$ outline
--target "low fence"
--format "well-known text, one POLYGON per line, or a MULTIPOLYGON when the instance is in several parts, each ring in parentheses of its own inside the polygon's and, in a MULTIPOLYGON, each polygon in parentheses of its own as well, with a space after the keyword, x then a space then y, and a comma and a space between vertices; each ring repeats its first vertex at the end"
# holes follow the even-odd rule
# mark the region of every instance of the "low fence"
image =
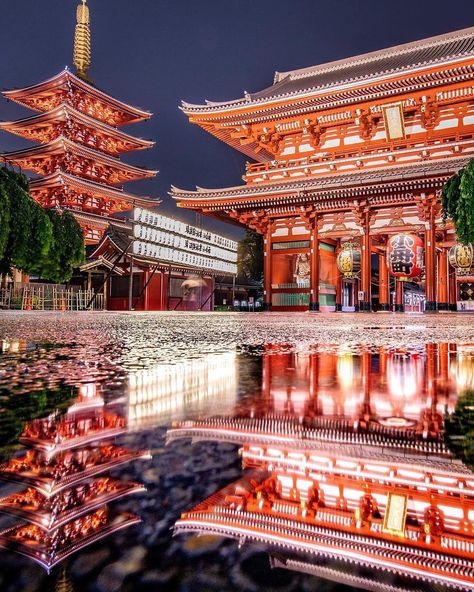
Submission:
POLYGON ((15 310, 43 310, 64 311, 93 310, 104 310, 104 294, 95 294, 94 290, 83 290, 75 288, 68 288, 62 285, 42 284, 13 284, 0 289, 0 309, 15 310), (92 299, 92 304, 88 307, 92 299))

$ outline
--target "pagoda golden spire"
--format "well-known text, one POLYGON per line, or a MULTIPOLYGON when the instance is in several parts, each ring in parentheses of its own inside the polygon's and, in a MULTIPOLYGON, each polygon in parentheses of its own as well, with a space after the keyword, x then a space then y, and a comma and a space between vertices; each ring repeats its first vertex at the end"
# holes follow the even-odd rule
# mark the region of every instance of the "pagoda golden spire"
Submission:
POLYGON ((91 43, 90 20, 90 15, 86 0, 82 0, 82 4, 79 4, 77 8, 77 22, 75 30, 74 48, 73 61, 77 71, 78 76, 88 79, 87 72, 91 65, 91 43))

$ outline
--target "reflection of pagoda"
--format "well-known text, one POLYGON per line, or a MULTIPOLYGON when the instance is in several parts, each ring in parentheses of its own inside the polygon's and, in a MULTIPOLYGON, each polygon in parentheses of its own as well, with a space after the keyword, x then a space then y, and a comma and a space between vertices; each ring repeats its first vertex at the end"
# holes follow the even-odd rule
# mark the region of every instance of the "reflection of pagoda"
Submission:
MULTIPOLYGON (((243 467, 248 469, 243 478, 215 494, 182 516, 176 524, 176 532, 203 532, 233 537, 242 542, 260 541, 267 544, 274 557, 273 564, 360 586, 363 578, 334 576, 335 564, 345 570, 351 563, 367 574, 366 570, 392 573, 395 577, 419 579, 425 582, 472 590, 474 583, 474 474, 454 459, 441 441, 442 425, 438 418, 437 407, 447 395, 448 390, 441 380, 434 381, 436 367, 448 372, 447 350, 430 348, 432 355, 426 361, 422 384, 417 384, 417 395, 400 404, 403 393, 379 390, 392 366, 396 378, 415 375, 419 359, 405 355, 400 362, 400 352, 372 368, 365 352, 360 359, 360 375, 353 392, 345 393, 348 400, 360 391, 360 405, 349 407, 357 412, 350 418, 342 405, 338 416, 334 413, 335 405, 312 406, 312 410, 319 409, 319 415, 299 417, 288 410, 288 392, 279 375, 272 391, 272 376, 266 376, 267 393, 263 396, 270 404, 270 414, 237 418, 222 418, 176 424, 168 438, 185 437, 241 442, 243 467), (390 422, 376 416, 372 410, 389 406, 406 411, 390 422), (279 388, 285 401, 282 414, 275 414, 279 388)), ((335 386, 314 376, 316 367, 339 362, 346 352, 309 357, 308 388, 313 389, 310 398, 337 396, 335 386)), ((273 353, 271 365, 284 364, 298 374, 296 385, 303 374, 296 363, 292 366, 273 353)), ((299 390, 296 394, 295 406, 301 404, 299 390)), ((347 360, 341 367, 347 371, 347 360)))
POLYGON ((134 196, 123 191, 118 185, 130 181, 153 176, 157 173, 121 162, 119 158, 122 154, 151 147, 153 142, 133 137, 119 130, 120 126, 148 119, 152 114, 117 100, 96 88, 87 77, 87 71, 90 65, 90 45, 89 10, 84 0, 78 11, 74 57, 77 75, 66 69, 47 81, 29 87, 3 92, 6 98, 35 111, 40 114, 16 121, 0 123, 0 129, 39 143, 36 147, 19 150, 4 155, 9 162, 41 176, 30 182, 30 193, 34 199, 47 208, 58 206, 74 210, 79 222, 85 230, 87 242, 97 242, 107 225, 106 218, 117 212, 129 210, 136 204, 144 207, 158 205, 158 201, 134 196))
POLYGON ((20 441, 29 448, 26 453, 0 466, 0 478, 10 482, 26 485, 26 489, 0 499, 0 512, 20 518, 24 522, 0 533, 0 546, 31 558, 49 571, 56 565, 71 554, 108 535, 139 522, 139 518, 134 515, 109 509, 108 504, 120 498, 143 490, 143 485, 109 478, 106 473, 133 460, 149 458, 149 453, 142 451, 133 451, 111 444, 110 440, 126 431, 125 419, 104 406, 98 406, 96 397, 83 396, 63 417, 54 415, 44 419, 32 421, 26 425, 20 441))

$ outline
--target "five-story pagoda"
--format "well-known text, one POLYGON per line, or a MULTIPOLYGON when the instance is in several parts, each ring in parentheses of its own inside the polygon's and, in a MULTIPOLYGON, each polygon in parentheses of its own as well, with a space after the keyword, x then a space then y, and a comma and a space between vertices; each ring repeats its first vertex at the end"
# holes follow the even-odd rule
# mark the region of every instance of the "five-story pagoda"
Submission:
POLYGON ((77 21, 74 48, 75 75, 67 68, 49 80, 29 87, 3 92, 6 98, 39 113, 17 121, 0 123, 0 129, 39 143, 40 145, 4 154, 6 161, 39 175, 30 181, 30 192, 33 198, 44 207, 59 207, 73 210, 86 235, 86 243, 98 242, 108 225, 107 218, 116 213, 129 210, 136 205, 144 207, 156 206, 160 201, 135 196, 122 190, 121 183, 155 176, 157 172, 121 162, 120 155, 130 152, 150 148, 155 142, 134 137, 120 130, 120 126, 149 119, 151 113, 117 100, 97 88, 87 76, 91 62, 90 17, 86 0, 77 7, 77 21))

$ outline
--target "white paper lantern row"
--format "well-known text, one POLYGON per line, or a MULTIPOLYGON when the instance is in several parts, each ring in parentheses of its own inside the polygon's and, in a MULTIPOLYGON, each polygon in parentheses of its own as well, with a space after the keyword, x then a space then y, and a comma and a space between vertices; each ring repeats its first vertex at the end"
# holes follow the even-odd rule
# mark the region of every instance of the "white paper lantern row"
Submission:
POLYGON ((173 263, 196 267, 201 270, 210 270, 224 273, 233 274, 237 274, 237 265, 228 261, 224 261, 193 253, 177 250, 176 248, 139 240, 135 240, 133 244, 133 251, 134 255, 151 258, 168 263, 173 263))
POLYGON ((173 248, 200 254, 230 262, 237 263, 237 253, 230 251, 221 248, 210 244, 204 243, 181 236, 152 227, 139 224, 134 224, 134 234, 135 238, 158 245, 173 247, 173 248))
POLYGON ((171 218, 162 215, 152 211, 137 207, 134 210, 134 222, 144 225, 167 231, 198 240, 202 242, 216 245, 228 250, 236 252, 238 246, 236 242, 224 237, 171 218))

